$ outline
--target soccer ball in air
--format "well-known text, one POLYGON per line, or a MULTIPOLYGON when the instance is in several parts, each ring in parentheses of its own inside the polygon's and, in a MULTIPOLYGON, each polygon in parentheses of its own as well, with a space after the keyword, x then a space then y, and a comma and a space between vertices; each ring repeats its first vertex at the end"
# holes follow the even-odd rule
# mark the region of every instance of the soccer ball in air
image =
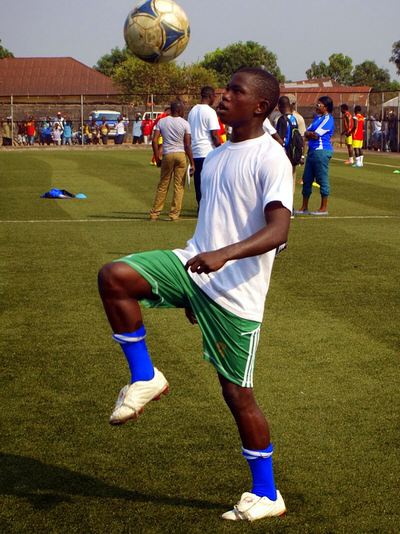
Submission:
POLYGON ((124 27, 124 38, 129 49, 139 58, 150 63, 161 63, 171 61, 181 54, 186 47, 190 37, 190 27, 188 17, 181 7, 172 0, 143 0, 127 16, 124 27))

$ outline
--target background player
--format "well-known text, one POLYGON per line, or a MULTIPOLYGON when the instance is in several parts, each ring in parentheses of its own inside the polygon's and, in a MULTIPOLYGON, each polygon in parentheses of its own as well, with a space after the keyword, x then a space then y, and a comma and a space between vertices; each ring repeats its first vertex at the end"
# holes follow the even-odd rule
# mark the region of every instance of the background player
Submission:
POLYGON ((201 88, 201 101, 190 110, 188 117, 188 121, 191 128, 191 134, 193 155, 195 166, 194 178, 196 198, 199 207, 201 197, 201 173, 205 157, 216 147, 218 147, 221 143, 218 132, 220 128, 220 124, 216 112, 212 107, 216 97, 214 89, 208 86, 201 88))
POLYGON ((341 104, 341 112, 343 116, 343 128, 341 134, 345 136, 345 140, 348 151, 348 159, 343 163, 348 164, 353 164, 354 162, 353 155, 354 157, 353 148, 353 141, 352 134, 354 131, 354 123, 353 118, 351 114, 348 110, 348 104, 341 104))
POLYGON ((354 151, 356 158, 356 163, 352 166, 357 167, 363 167, 363 158, 364 158, 362 149, 363 145, 364 137, 364 117, 361 113, 361 106, 357 105, 354 109, 355 115, 354 119, 355 125, 354 131, 352 136, 352 140, 354 151))

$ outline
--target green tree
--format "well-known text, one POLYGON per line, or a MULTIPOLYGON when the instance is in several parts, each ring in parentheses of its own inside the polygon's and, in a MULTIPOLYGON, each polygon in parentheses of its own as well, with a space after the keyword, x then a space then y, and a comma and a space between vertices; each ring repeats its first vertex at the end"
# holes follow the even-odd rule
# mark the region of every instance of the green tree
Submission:
POLYGON ((174 63, 154 64, 147 63, 135 57, 131 57, 116 67, 112 76, 113 80, 118 84, 122 86, 125 94, 133 94, 137 93, 144 94, 159 93, 169 93, 171 86, 171 80, 178 78, 177 67, 174 63))
POLYGON ((345 56, 341 53, 337 54, 332 54, 329 59, 330 65, 331 78, 343 85, 351 85, 352 81, 352 75, 353 67, 352 60, 349 56, 345 56))
POLYGON ((385 91, 389 90, 391 84, 389 71, 387 69, 379 68, 373 60, 366 60, 354 68, 352 85, 359 86, 369 86, 376 91, 385 91))
POLYGON ((172 96, 182 94, 199 94, 201 87, 208 85, 217 86, 216 74, 197 64, 178 66, 175 62, 156 64, 147 63, 133 56, 132 56, 116 67, 112 77, 116 84, 121 85, 123 94, 141 94, 145 95, 154 94, 162 94, 172 96))
POLYGON ((322 61, 318 64, 313 62, 310 68, 305 72, 308 79, 328 77, 342 85, 352 85, 352 73, 353 69, 352 60, 349 56, 345 56, 341 53, 333 54, 329 57, 329 64, 327 64, 322 61))
POLYGON ((252 67, 264 68, 275 76, 280 82, 284 81, 284 77, 281 72, 277 64, 277 56, 266 48, 253 41, 248 41, 245 43, 240 42, 229 45, 223 49, 218 48, 213 52, 206 54, 200 65, 205 68, 216 72, 218 77, 219 85, 225 86, 236 70, 243 66, 252 67))
POLYGON ((1 43, 2 42, 0 38, 0 59, 11 57, 14 57, 13 53, 11 52, 7 49, 2 46, 1 43))
POLYGON ((392 47, 392 54, 390 58, 389 57, 389 61, 395 64, 397 70, 397 74, 400 75, 400 40, 396 42, 395 42, 392 47))
POLYGON ((197 63, 187 65, 183 65, 180 69, 181 70, 180 77, 178 81, 179 93, 191 94, 195 94, 198 96, 202 87, 209 86, 217 88, 219 86, 217 74, 213 70, 209 70, 197 63))
POLYGON ((110 54, 107 54, 101 57, 93 68, 98 71, 110 77, 114 74, 115 70, 125 61, 130 57, 132 57, 132 54, 126 46, 121 50, 120 48, 116 47, 112 49, 110 54))
POLYGON ((400 91, 400 83, 396 80, 392 80, 390 83, 388 88, 387 91, 400 91))
POLYGON ((310 68, 306 72, 307 79, 312 79, 325 78, 330 77, 329 70, 329 66, 325 63, 322 61, 319 63, 313 62, 310 68))

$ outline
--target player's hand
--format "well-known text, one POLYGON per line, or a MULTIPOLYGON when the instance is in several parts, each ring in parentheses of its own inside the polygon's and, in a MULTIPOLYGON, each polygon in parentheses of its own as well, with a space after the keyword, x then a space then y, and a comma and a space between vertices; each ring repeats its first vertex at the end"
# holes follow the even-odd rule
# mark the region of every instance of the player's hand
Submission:
POLYGON ((198 322, 194 313, 192 309, 188 307, 186 308, 185 309, 185 314, 190 323, 194 325, 199 323, 198 322))
POLYGON ((201 253, 192 258, 186 263, 185 268, 187 270, 189 269, 193 272, 199 274, 205 273, 206 274, 216 271, 223 267, 227 260, 222 250, 216 250, 216 251, 201 253))
POLYGON ((195 172, 195 167, 194 165, 189 167, 189 172, 190 176, 193 176, 195 172))
POLYGON ((317 140, 319 138, 318 134, 317 134, 313 131, 307 131, 305 132, 305 136, 308 140, 309 139, 317 140))

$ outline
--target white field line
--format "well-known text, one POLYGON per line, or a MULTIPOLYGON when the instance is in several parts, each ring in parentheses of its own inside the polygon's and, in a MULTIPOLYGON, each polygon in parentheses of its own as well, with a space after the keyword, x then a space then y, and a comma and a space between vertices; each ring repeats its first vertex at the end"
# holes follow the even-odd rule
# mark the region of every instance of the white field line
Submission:
MULTIPOLYGON (((65 220, 12 220, 8 221, 4 220, 0 220, 0 223, 7 224, 55 224, 60 223, 64 224, 73 223, 92 223, 105 222, 109 223, 116 222, 148 222, 148 219, 138 218, 120 218, 102 219, 87 219, 65 220)), ((333 219, 337 220, 354 219, 395 219, 400 218, 400 215, 389 215, 345 216, 323 216, 302 215, 294 217, 299 220, 320 220, 327 219, 331 220, 333 219)), ((187 219, 181 218, 181 221, 193 221, 196 219, 189 218, 187 219)), ((167 219, 163 220, 161 219, 159 222, 171 222, 167 219)))
MULTIPOLYGON (((9 220, 11 221, 4 220, 0 220, 0 224, 3 223, 3 224, 34 223, 54 224, 59 223, 80 223, 113 222, 149 222, 149 218, 136 218, 132 217, 130 218, 114 218, 82 219, 60 220, 9 220)), ((197 219, 191 218, 185 219, 180 217, 180 221, 193 221, 197 219)), ((159 222, 172 222, 168 219, 160 219, 159 222)))
MULTIPOLYGON (((393 165, 377 163, 369 162, 366 160, 364 160, 364 166, 368 165, 381 167, 385 167, 392 168, 400 170, 400 163, 399 161, 399 165, 393 165)), ((331 160, 344 162, 345 160, 338 158, 334 158, 333 156, 331 160)))
POLYGON ((328 216, 330 215, 324 216, 317 216, 311 215, 307 216, 301 215, 299 216, 295 216, 295 219, 309 220, 311 219, 315 220, 315 219, 319 220, 326 219, 333 220, 333 219, 337 220, 354 219, 362 219, 366 220, 371 219, 395 219, 400 218, 400 215, 384 215, 378 216, 380 215, 374 216, 375 215, 367 216, 328 216))

